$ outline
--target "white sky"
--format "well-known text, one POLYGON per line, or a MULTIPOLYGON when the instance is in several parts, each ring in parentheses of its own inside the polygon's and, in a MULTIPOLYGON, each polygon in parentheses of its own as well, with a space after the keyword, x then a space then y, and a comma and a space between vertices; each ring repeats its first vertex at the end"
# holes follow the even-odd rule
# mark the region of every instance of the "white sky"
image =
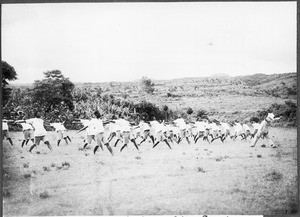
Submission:
POLYGON ((43 78, 43 72, 58 69, 74 82, 132 81, 147 76, 153 79, 168 79, 184 77, 195 77, 208 76, 219 73, 225 73, 232 76, 259 73, 271 74, 276 73, 296 72, 296 11, 297 7, 296 2, 203 2, 185 3, 91 3, 37 4, 2 4, 2 60, 6 61, 16 69, 19 79, 15 83, 30 83, 35 80, 43 78))

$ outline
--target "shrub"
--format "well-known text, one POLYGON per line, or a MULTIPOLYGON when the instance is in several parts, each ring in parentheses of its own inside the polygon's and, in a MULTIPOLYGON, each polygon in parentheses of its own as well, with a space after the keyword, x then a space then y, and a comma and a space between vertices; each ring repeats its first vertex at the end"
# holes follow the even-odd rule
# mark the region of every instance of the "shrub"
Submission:
POLYGON ((197 170, 197 172, 205 173, 206 172, 202 167, 198 167, 197 170))
POLYGON ((165 116, 163 111, 158 108, 155 104, 149 102, 143 101, 143 102, 136 104, 135 107, 137 113, 141 114, 145 121, 151 121, 154 116, 156 120, 160 120, 164 119, 165 116))
POLYGON ((151 79, 148 78, 144 76, 143 78, 142 76, 142 78, 139 85, 140 85, 141 90, 147 93, 148 94, 153 94, 154 90, 155 90, 154 88, 154 84, 151 80, 151 79))
POLYGON ((50 197, 50 193, 49 195, 48 191, 43 191, 45 192, 41 192, 39 196, 41 199, 45 199, 50 197))
POLYGON ((187 110, 187 114, 190 115, 193 113, 193 110, 190 106, 187 110))
POLYGON ((10 197, 11 195, 11 194, 8 188, 7 187, 3 187, 2 193, 3 191, 3 197, 10 197))
POLYGON ((272 112, 273 113, 277 116, 282 116, 282 117, 279 121, 278 120, 276 125, 279 126, 289 126, 296 127, 297 125, 296 112, 297 114, 297 104, 290 100, 286 101, 285 100, 285 104, 279 104, 275 103, 273 104, 268 108, 264 110, 260 111, 257 112, 257 117, 261 120, 262 120, 266 117, 268 113, 272 112))
POLYGON ((45 167, 44 165, 43 170, 46 171, 50 171, 50 168, 49 167, 45 167))
POLYGON ((204 119, 208 118, 208 112, 207 111, 203 109, 199 109, 197 112, 196 117, 200 119, 204 119))
POLYGON ((26 173, 22 176, 24 176, 24 178, 30 178, 31 177, 31 173, 26 173))
POLYGON ((267 174, 265 177, 268 181, 278 181, 282 179, 283 177, 284 176, 280 173, 274 170, 275 171, 271 171, 273 172, 267 174))
POLYGON ((62 162, 62 164, 61 164, 63 169, 65 170, 69 169, 70 165, 70 163, 69 163, 65 161, 66 162, 62 162))

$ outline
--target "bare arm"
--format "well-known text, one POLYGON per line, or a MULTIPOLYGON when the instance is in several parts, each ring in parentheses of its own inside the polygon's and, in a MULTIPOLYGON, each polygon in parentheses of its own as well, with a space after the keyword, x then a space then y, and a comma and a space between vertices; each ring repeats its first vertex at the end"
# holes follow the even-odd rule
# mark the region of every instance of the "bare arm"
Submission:
POLYGON ((27 122, 24 120, 16 120, 14 123, 16 124, 25 123, 27 122))
POLYGON ((274 118, 273 121, 275 121, 281 119, 282 116, 276 118, 274 118))
POLYGON ((133 130, 139 128, 140 128, 140 126, 136 126, 131 129, 133 130))
POLYGON ((79 133, 87 128, 89 126, 86 126, 82 128, 76 133, 79 133))

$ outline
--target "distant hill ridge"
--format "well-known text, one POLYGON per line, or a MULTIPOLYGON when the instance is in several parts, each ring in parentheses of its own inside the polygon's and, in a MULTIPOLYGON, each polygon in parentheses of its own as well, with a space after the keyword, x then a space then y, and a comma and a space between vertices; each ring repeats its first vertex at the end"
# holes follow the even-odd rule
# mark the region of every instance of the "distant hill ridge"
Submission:
MULTIPOLYGON (((245 85, 252 87, 271 82, 276 81, 293 78, 292 79, 298 78, 297 77, 297 73, 295 72, 292 72, 288 73, 274 74, 266 75, 268 74, 259 73, 251 75, 239 76, 231 76, 227 74, 223 73, 220 73, 209 76, 203 77, 186 77, 170 79, 162 79, 164 80, 156 79, 152 79, 153 82, 179 81, 182 80, 186 81, 191 80, 207 80, 209 83, 210 81, 206 79, 213 78, 222 78, 227 79, 238 80, 242 81, 245 85)), ((122 83, 135 83, 139 81, 140 80, 134 80, 136 81, 116 82, 118 81, 104 82, 72 82, 76 85, 89 84, 105 84, 110 83, 112 82, 117 84, 122 83)), ((29 87, 33 85, 30 83, 22 83, 20 84, 11 84, 12 87, 29 87)))

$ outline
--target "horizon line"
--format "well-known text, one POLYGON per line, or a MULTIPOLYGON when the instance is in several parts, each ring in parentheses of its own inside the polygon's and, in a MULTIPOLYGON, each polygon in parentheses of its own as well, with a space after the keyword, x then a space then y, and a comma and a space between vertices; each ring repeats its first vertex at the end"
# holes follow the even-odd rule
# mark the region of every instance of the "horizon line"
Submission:
MULTIPOLYGON (((235 75, 233 76, 226 73, 216 73, 209 76, 199 76, 195 77, 195 76, 186 77, 182 77, 166 79, 158 79, 147 76, 146 75, 141 77, 141 78, 132 80, 124 81, 111 80, 109 81, 96 81, 98 82, 92 81, 71 81, 69 77, 65 77, 67 78, 73 83, 77 84, 88 83, 93 83, 91 84, 98 83, 105 83, 114 82, 121 83, 136 82, 143 78, 142 77, 146 77, 154 81, 163 81, 174 80, 192 78, 201 78, 220 77, 231 77, 231 78, 247 76, 258 75, 258 74, 263 75, 287 74, 292 73, 298 73, 296 72, 291 72, 273 73, 268 74, 259 72, 257 73, 241 75, 235 75)), ((18 80, 10 81, 9 85, 27 85, 34 84, 35 81, 40 80, 38 79, 33 82, 18 82, 18 80)))

